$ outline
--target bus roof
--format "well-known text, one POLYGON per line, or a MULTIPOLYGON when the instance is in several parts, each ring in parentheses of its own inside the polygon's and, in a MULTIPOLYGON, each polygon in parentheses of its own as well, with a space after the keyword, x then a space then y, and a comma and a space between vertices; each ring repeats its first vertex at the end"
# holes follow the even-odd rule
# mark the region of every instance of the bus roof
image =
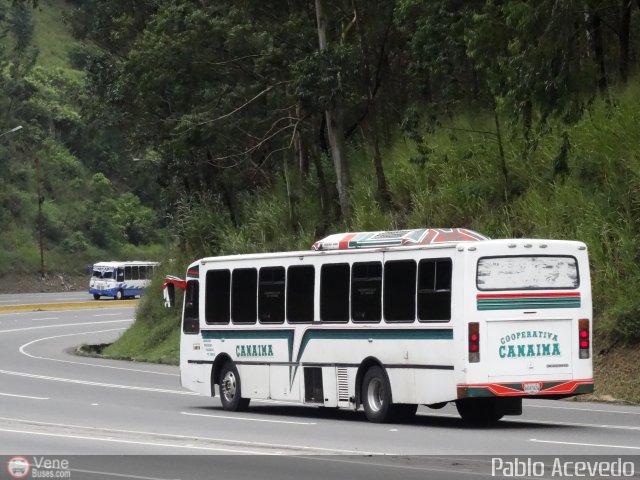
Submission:
POLYGON ((92 265, 92 268, 99 267, 116 267, 125 266, 146 265, 150 265, 155 266, 159 265, 159 262, 149 261, 142 261, 134 260, 132 261, 113 261, 97 262, 92 265))
MULTIPOLYGON (((552 246, 557 247, 562 245, 566 248, 586 250, 586 245, 580 241, 524 238, 514 239, 492 239, 482 236, 486 241, 475 240, 445 241, 444 239, 429 243, 406 243, 402 245, 371 245, 365 248, 363 247, 315 249, 300 251, 268 252, 259 253, 237 254, 201 258, 191 263, 187 270, 187 277, 192 278, 198 274, 199 265, 210 263, 218 263, 253 260, 257 261, 297 257, 338 256, 345 254, 366 254, 377 250, 381 251, 392 250, 404 251, 442 249, 460 249, 461 244, 469 244, 468 249, 479 250, 494 247, 499 245, 505 249, 517 248, 513 251, 509 250, 509 254, 514 254, 519 247, 525 248, 534 245, 544 248, 552 246), (481 244, 476 247, 475 242, 481 244), (190 271, 195 275, 189 275, 190 271)), ((350 234, 337 234, 341 236, 350 234)))
POLYGON ((462 242, 471 242, 489 240, 489 238, 477 232, 462 228, 424 228, 419 229, 388 231, 345 233, 340 233, 331 235, 314 243, 312 247, 315 250, 344 250, 366 248, 408 246, 454 244, 462 242))

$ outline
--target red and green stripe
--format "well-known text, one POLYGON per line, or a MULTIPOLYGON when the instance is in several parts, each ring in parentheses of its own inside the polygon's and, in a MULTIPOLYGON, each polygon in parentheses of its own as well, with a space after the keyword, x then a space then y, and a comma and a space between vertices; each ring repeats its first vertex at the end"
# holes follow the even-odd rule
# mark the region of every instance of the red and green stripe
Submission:
POLYGON ((477 310, 507 310, 530 309, 569 308, 580 308, 581 304, 581 297, 580 292, 554 292, 550 293, 514 293, 480 294, 477 295, 477 310))
POLYGON ((497 397, 513 396, 517 397, 530 396, 561 395, 576 395, 580 394, 593 393, 594 389, 594 384, 593 379, 579 379, 581 380, 559 381, 551 381, 539 382, 539 390, 534 393, 528 393, 525 389, 525 384, 536 382, 513 383, 462 384, 457 384, 457 394, 458 398, 497 397))

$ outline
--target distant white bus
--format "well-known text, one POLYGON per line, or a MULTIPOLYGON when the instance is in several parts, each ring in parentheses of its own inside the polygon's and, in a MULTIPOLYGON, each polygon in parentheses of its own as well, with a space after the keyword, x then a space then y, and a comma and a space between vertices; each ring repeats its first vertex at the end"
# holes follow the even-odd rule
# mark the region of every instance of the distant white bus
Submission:
POLYGON ((591 349, 592 302, 587 247, 578 241, 517 239, 491 240, 475 232, 462 229, 422 229, 333 235, 313 244, 315 250, 202 258, 189 266, 187 273, 180 350, 181 383, 184 387, 207 396, 219 395, 224 409, 234 411, 246 408, 251 399, 273 399, 327 407, 363 409, 368 420, 376 422, 392 421, 413 416, 419 403, 437 409, 454 401, 462 418, 471 422, 491 422, 505 415, 521 415, 523 398, 559 398, 593 392, 591 349))
POLYGON ((158 262, 138 261, 111 261, 95 263, 92 267, 92 273, 89 286, 89 293, 97 300, 103 296, 112 297, 117 300, 141 296, 144 290, 151 282, 153 276, 154 268, 160 264, 158 262))

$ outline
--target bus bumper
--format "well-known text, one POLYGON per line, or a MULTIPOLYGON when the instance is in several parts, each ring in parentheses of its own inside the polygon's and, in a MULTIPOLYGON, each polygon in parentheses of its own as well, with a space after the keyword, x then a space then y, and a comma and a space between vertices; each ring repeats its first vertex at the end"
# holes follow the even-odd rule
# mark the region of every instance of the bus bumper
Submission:
POLYGON ((473 384, 457 384, 457 398, 500 397, 533 397, 558 398, 582 394, 594 393, 594 384, 593 379, 586 379, 582 380, 558 381, 523 382, 503 383, 473 384))
POLYGON ((116 294, 118 290, 117 288, 105 289, 100 289, 90 288, 88 293, 92 295, 108 296, 115 297, 116 294))

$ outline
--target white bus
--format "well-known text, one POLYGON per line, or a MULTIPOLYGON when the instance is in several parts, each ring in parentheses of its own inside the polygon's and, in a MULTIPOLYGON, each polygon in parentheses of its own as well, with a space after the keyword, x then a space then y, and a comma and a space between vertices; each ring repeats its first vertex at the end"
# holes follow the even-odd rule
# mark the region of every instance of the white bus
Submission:
POLYGON ((94 299, 98 300, 103 296, 112 297, 117 300, 141 296, 144 290, 151 282, 153 276, 154 268, 160 264, 158 262, 140 261, 111 261, 109 262, 100 262, 95 264, 91 267, 92 272, 89 285, 89 294, 92 294, 94 299))
POLYGON ((520 239, 492 240, 466 229, 421 229, 404 231, 337 234, 315 243, 312 251, 240 255, 204 258, 188 266, 180 348, 181 383, 185 387, 206 396, 220 395, 223 409, 235 411, 247 408, 250 399, 272 399, 319 406, 355 409, 363 407, 367 419, 376 423, 412 417, 420 403, 436 409, 454 401, 463 420, 474 422, 498 421, 503 415, 521 415, 523 398, 559 398, 593 392, 591 350, 592 310, 589 268, 586 244, 574 241, 520 239))

